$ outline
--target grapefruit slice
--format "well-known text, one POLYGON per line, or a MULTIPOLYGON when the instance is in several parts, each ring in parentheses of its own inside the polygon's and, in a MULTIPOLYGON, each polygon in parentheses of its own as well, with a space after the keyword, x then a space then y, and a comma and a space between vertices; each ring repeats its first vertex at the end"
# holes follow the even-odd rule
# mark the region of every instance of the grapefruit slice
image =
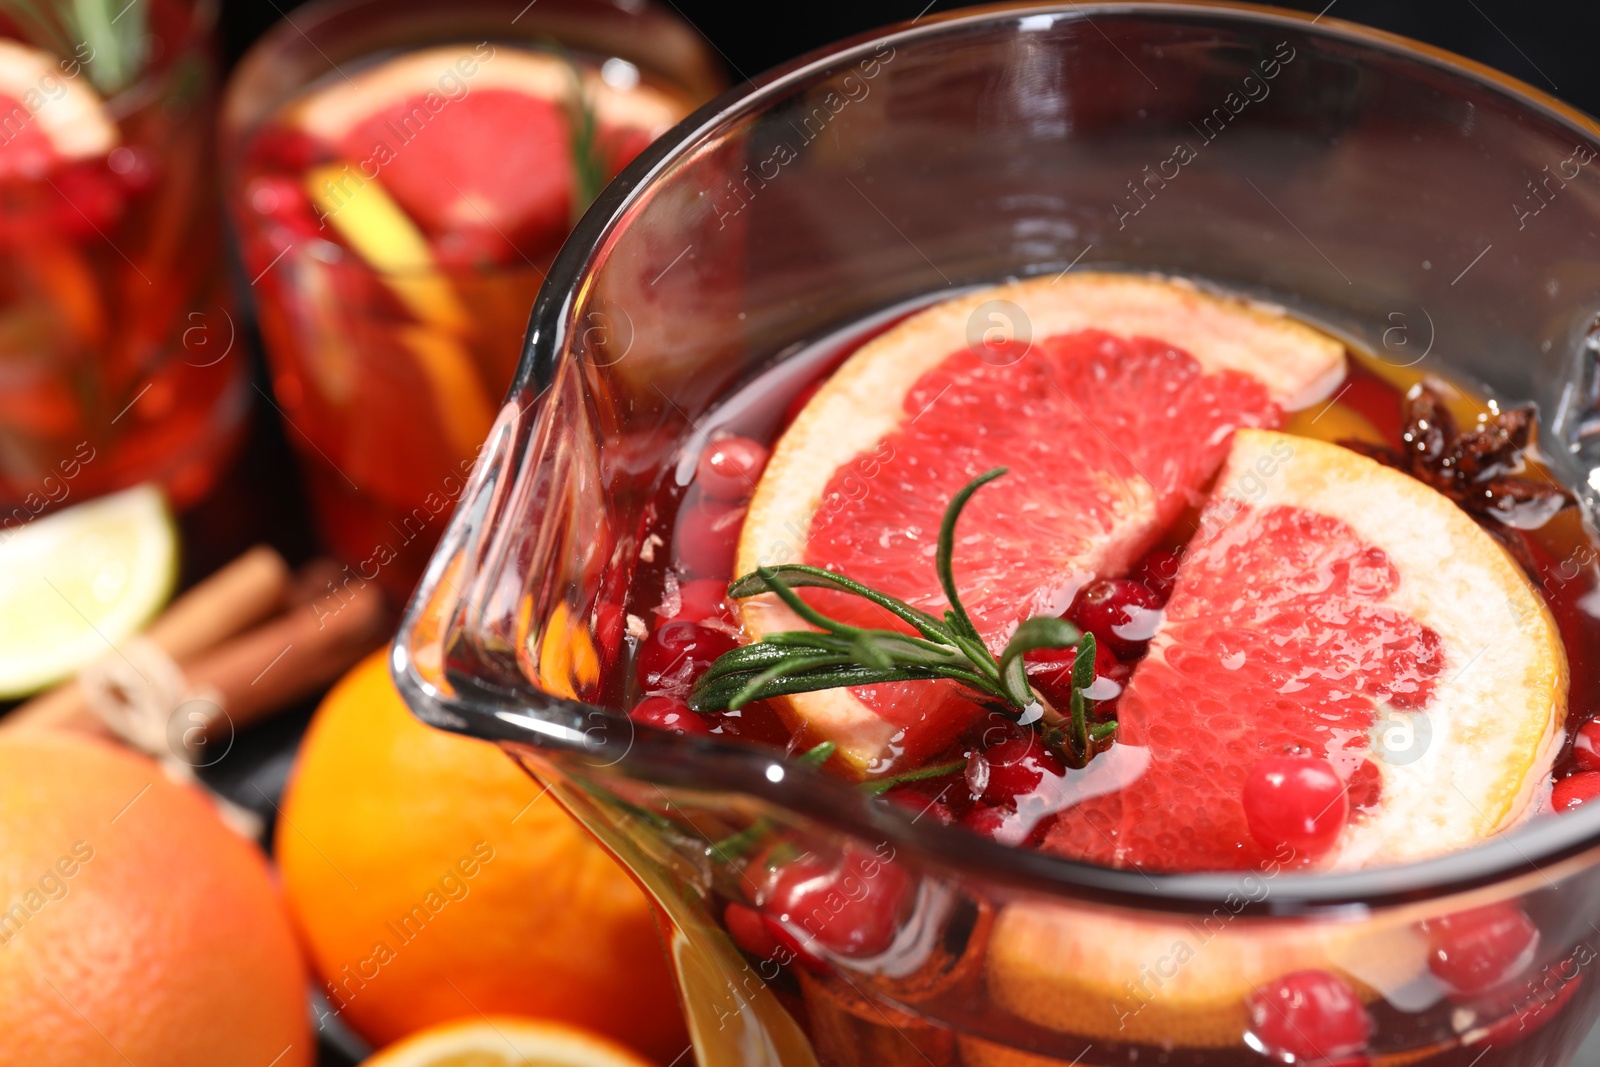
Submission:
POLYGON ((1528 810, 1551 765, 1565 715, 1568 668, 1551 613, 1507 553, 1462 510, 1425 484, 1337 445, 1271 432, 1241 430, 1176 575, 1176 583, 1146 658, 1137 665, 1118 706, 1118 743, 1149 750, 1146 775, 1121 793, 1092 799, 1058 816, 1044 843, 1052 851, 1111 865, 1168 870, 1258 869, 1275 858, 1250 832, 1242 798, 1244 780, 1259 761, 1296 749, 1327 759, 1348 783, 1355 812, 1327 853, 1313 858, 1320 867, 1349 868, 1408 861, 1467 847, 1510 825, 1528 810))
POLYGON ((65 77, 55 56, 10 39, 0 39, 0 115, 4 120, 6 139, 0 154, 0 177, 36 178, 63 161, 91 159, 106 155, 120 141, 118 128, 87 79, 65 77))
MULTIPOLYGON (((509 48, 450 46, 409 53, 336 82, 306 100, 288 121, 335 148, 369 177, 376 173, 407 213, 432 233, 487 229, 507 236, 530 231, 564 233, 570 220, 573 178, 567 109, 574 89, 573 66, 557 56, 509 48)), ((609 177, 644 146, 689 112, 688 104, 646 84, 619 90, 585 67, 582 88, 594 114, 609 177)))
MULTIPOLYGON (((993 1003, 1012 1014, 1049 1029, 1094 1039, 1185 1048, 1222 1048, 1241 1045, 1250 1025, 1248 1006, 1252 994, 1285 975, 1312 969, 1339 974, 1366 1002, 1402 989, 1427 972, 1428 943, 1412 922, 1388 916, 1349 924, 1262 924, 1239 918, 1231 905, 1219 906, 1213 913, 1184 919, 1156 920, 1144 915, 1038 903, 1018 903, 1004 909, 996 921, 987 956, 987 986, 993 1003)), ((1268 894, 1274 869, 1241 880, 1236 900, 1268 894)))
MULTIPOLYGON (((1344 374, 1341 344, 1269 308, 1209 294, 1177 280, 1087 273, 1010 284, 961 296, 922 311, 862 347, 820 388, 778 443, 750 505, 737 553, 738 574, 767 563, 802 562, 831 567, 936 614, 946 607, 932 564, 940 518, 951 496, 977 474, 1003 464, 1011 473, 977 499, 962 518, 955 551, 957 584, 981 633, 996 651, 1027 614, 1061 614, 1081 586, 1096 577, 1122 574, 1199 495, 1224 458, 1236 428, 1279 425, 1285 413, 1321 398, 1344 374), (1014 327, 1008 338, 982 338, 996 316, 1014 327)), ((791 723, 837 745, 841 756, 861 772, 917 763, 947 744, 979 711, 953 683, 902 683, 797 695, 780 702, 791 723)), ((749 640, 804 624, 771 596, 742 601, 742 621, 749 640)), ((892 620, 862 616, 863 602, 809 590, 834 615, 886 627, 892 620)))

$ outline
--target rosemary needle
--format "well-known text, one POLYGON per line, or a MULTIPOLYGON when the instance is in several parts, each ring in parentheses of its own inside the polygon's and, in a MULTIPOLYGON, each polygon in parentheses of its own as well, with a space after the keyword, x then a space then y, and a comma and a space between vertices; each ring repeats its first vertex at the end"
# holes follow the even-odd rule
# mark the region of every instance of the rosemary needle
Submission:
POLYGON ((1082 766, 1114 729, 1115 723, 1089 725, 1091 702, 1082 692, 1094 681, 1095 640, 1061 618, 1034 615, 1022 621, 998 657, 991 652, 962 603, 953 572, 954 533, 962 511, 979 489, 1007 473, 1003 466, 980 475, 957 492, 943 513, 934 567, 949 605, 942 619, 833 571, 797 564, 761 568, 732 582, 727 595, 741 599, 770 592, 815 629, 777 632, 723 654, 696 682, 688 703, 700 712, 736 709, 751 701, 799 693, 888 682, 949 680, 961 684, 1024 725, 1029 725, 1071 765, 1082 766), (826 588, 865 599, 899 619, 912 632, 857 627, 830 617, 805 602, 795 590, 803 587, 826 588), (1032 650, 1075 647, 1070 704, 1065 711, 1056 708, 1028 682, 1024 655, 1032 650))

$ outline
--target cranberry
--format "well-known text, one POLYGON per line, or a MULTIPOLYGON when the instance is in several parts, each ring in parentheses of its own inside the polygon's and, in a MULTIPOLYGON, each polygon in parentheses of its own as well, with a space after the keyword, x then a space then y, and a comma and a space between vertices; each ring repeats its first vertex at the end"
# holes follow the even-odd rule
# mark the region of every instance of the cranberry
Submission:
POLYGON ((794 735, 777 711, 768 702, 756 700, 746 704, 734 711, 722 712, 707 720, 715 723, 712 733, 752 743, 766 745, 782 751, 787 749, 794 735))
POLYGON ((996 838, 1005 820, 1011 813, 999 806, 981 804, 976 806, 964 817, 960 821, 960 825, 973 832, 992 839, 996 838))
POLYGON ((1065 776, 1065 766, 1036 737, 1023 740, 1007 740, 971 757, 967 771, 967 780, 974 796, 989 804, 1014 806, 1017 798, 1036 790, 1047 773, 1059 778, 1065 776))
POLYGON ((992 711, 970 727, 966 735, 971 743, 979 748, 988 749, 1008 740, 1026 741, 1036 736, 1032 728, 1018 723, 1015 719, 996 711, 992 711))
POLYGON ((674 621, 665 624, 651 633, 641 646, 637 663, 637 675, 642 686, 648 691, 687 689, 718 657, 735 647, 735 640, 729 635, 692 622, 674 621))
POLYGON ((1556 782, 1552 794, 1552 804, 1557 811, 1570 811, 1579 807, 1600 795, 1600 772, 1592 771, 1583 771, 1556 782))
POLYGON ((1577 731, 1573 741, 1573 755, 1580 769, 1584 771, 1600 771, 1600 720, 1589 720, 1577 731))
POLYGON ((767 462, 769 453, 766 447, 751 438, 739 436, 728 436, 709 442, 698 459, 696 479, 703 493, 714 499, 740 503, 750 497, 767 462))
POLYGON ((1092 582, 1079 591, 1066 617, 1083 629, 1093 633, 1099 643, 1105 643, 1113 654, 1121 658, 1132 659, 1142 655, 1153 632, 1156 619, 1153 614, 1160 606, 1160 599, 1146 586, 1128 579, 1111 579, 1092 582))
POLYGON ((601 660, 607 665, 611 664, 622 645, 623 636, 626 631, 626 614, 620 605, 612 601, 604 601, 596 605, 593 628, 595 640, 601 660))
MULTIPOLYGON (((1033 650, 1024 656, 1030 683, 1054 706, 1062 710, 1068 708, 1072 690, 1072 669, 1076 656, 1076 648, 1033 650)), ((1095 651, 1095 673, 1097 678, 1104 678, 1122 684, 1130 672, 1113 654, 1104 643, 1097 640, 1095 651)))
POLYGON ((1252 1035, 1269 1057, 1289 1062, 1320 1062, 1359 1055, 1366 1047, 1371 1031, 1371 1020, 1357 995, 1343 980, 1324 970, 1306 970, 1282 977, 1252 994, 1248 1004, 1252 1035))
POLYGON ((693 574, 702 578, 731 574, 733 567, 737 544, 746 508, 694 494, 695 499, 687 500, 678 515, 673 542, 674 555, 693 574))
POLYGON ((77 164, 60 169, 51 180, 60 198, 55 214, 58 227, 68 235, 81 239, 103 235, 121 216, 124 204, 123 194, 114 176, 97 164, 77 164))
POLYGON ((287 177, 276 175, 257 177, 246 188, 247 201, 252 211, 286 228, 293 233, 305 237, 315 237, 321 234, 321 224, 306 193, 299 183, 287 177))
POLYGON ((272 126, 264 129, 254 136, 247 150, 248 158, 254 163, 297 172, 305 171, 327 155, 317 141, 298 127, 272 126))
POLYGON ((925 820, 943 825, 949 825, 957 821, 954 804, 956 790, 947 782, 938 785, 937 789, 927 789, 928 783, 917 782, 895 787, 882 794, 885 799, 910 811, 914 821, 925 820))
POLYGON ((729 582, 724 579, 695 579, 683 583, 679 589, 679 604, 677 612, 669 617, 674 620, 701 622, 708 619, 717 619, 731 622, 733 617, 732 608, 726 596, 726 592, 729 582))
POLYGON ((759 897, 760 906, 778 940, 806 958, 816 960, 819 948, 844 957, 870 957, 884 952, 893 941, 911 897, 912 881, 904 868, 853 842, 846 844, 841 854, 826 856, 813 852, 778 864, 770 870, 759 897))
POLYGON ((1487 991, 1516 976, 1530 964, 1540 936, 1538 928, 1518 906, 1507 903, 1501 903, 1458 913, 1424 923, 1421 928, 1430 941, 1429 968, 1435 976, 1462 995, 1473 996, 1487 991))
POLYGON ((1273 851, 1284 845, 1311 857, 1327 851, 1334 843, 1348 819, 1349 801, 1347 789, 1328 760, 1311 756, 1287 755, 1263 758, 1252 769, 1243 786, 1242 800, 1250 832, 1260 846, 1273 851))
POLYGON ((1176 573, 1180 558, 1177 553, 1167 550, 1158 550, 1146 556, 1140 563, 1131 576, 1134 580, 1147 587, 1163 604, 1169 598, 1176 579, 1176 573))
POLYGON ((778 939, 774 937, 760 913, 748 907, 735 903, 728 903, 724 913, 724 924, 731 938, 740 949, 761 959, 772 959, 780 954, 781 948, 778 939))
POLYGON ((158 177, 155 159, 149 151, 140 147, 123 145, 113 149, 107 158, 107 166, 125 192, 132 196, 141 195, 155 186, 158 177))
POLYGON ((635 721, 672 732, 696 735, 706 735, 711 732, 703 718, 688 707, 684 701, 675 697, 658 695, 647 697, 632 709, 629 717, 635 721))

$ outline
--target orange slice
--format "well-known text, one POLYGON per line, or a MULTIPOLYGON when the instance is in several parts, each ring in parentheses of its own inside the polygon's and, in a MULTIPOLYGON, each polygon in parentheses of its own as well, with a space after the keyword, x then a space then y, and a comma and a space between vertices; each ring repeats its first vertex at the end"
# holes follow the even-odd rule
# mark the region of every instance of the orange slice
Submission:
MULTIPOLYGON (((829 567, 937 613, 946 607, 933 567, 934 544, 943 507, 961 486, 991 466, 1008 465, 1012 473, 980 494, 961 519, 955 556, 957 584, 982 634, 997 649, 1025 614, 1062 612, 1087 580, 1124 572, 1198 496, 1220 465, 1236 428, 1280 426, 1285 414, 1323 397, 1344 373, 1343 345, 1269 307, 1211 294, 1177 280, 1084 272, 968 293, 919 312, 862 347, 824 384, 778 443, 749 508, 736 559, 739 574, 763 564, 801 561, 829 567)), ((787 697, 781 709, 864 773, 926 758, 948 742, 977 712, 962 690, 944 683, 903 683, 787 697)), ((743 602, 743 625, 749 639, 802 624, 769 596, 743 602)), ((840 618, 861 610, 858 602, 816 594, 840 618)))
POLYGON ((395 335, 411 353, 429 382, 439 420, 454 453, 470 456, 486 435, 494 417, 494 407, 461 335, 471 330, 471 319, 447 277, 437 270, 428 243, 377 180, 363 181, 337 165, 309 169, 305 181, 308 193, 335 231, 369 264, 394 295, 418 320, 418 324, 398 327, 395 335))
POLYGON ((652 1067, 647 1061, 608 1040, 588 1032, 560 1024, 512 1017, 485 1017, 432 1027, 387 1047, 364 1062, 370 1067, 652 1067))
POLYGON ((1244 778, 1259 760, 1297 748, 1328 759, 1348 782, 1355 812, 1330 852, 1314 859, 1321 867, 1354 868, 1419 859, 1471 846, 1526 814, 1551 765, 1565 715, 1568 670, 1559 633, 1545 604, 1504 549, 1454 503, 1417 480, 1334 444, 1276 433, 1242 429, 1178 569, 1175 587, 1145 659, 1138 664, 1118 705, 1118 743, 1145 748, 1150 762, 1143 778, 1118 794, 1092 799, 1058 816, 1044 847, 1097 862, 1148 869, 1252 869, 1273 858, 1250 834, 1241 797, 1244 778))

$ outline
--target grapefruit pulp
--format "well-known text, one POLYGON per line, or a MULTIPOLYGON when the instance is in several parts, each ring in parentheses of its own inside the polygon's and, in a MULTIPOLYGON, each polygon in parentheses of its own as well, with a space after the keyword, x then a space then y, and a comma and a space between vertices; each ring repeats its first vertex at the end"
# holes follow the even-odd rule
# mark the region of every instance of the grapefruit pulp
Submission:
POLYGON ((1565 714, 1567 669, 1559 634, 1547 608, 1506 552, 1455 504, 1422 483, 1337 445, 1289 435, 1241 430, 1177 573, 1176 584, 1146 658, 1136 667, 1118 706, 1118 743, 1148 749, 1149 769, 1133 787, 1062 812, 1045 840, 1047 850, 1111 865, 1166 870, 1259 869, 1281 856, 1252 836, 1240 794, 1256 763, 1296 751, 1327 759, 1349 784, 1353 815, 1328 854, 1295 858, 1340 869, 1399 862, 1466 848, 1522 816, 1548 773, 1565 714))
MULTIPOLYGON (((1148 277, 1083 273, 1022 282, 964 295, 921 311, 862 347, 827 380, 780 439, 751 502, 738 547, 735 572, 748 573, 764 563, 803 562, 830 567, 938 615, 946 606, 932 566, 940 517, 953 494, 980 472, 1004 464, 1011 472, 975 500, 957 530, 956 577, 964 601, 990 646, 997 650, 1024 616, 1064 612, 1079 588, 1096 577, 1123 574, 1202 493, 1240 427, 1277 427, 1286 413, 1321 397, 1344 373, 1343 345, 1271 309, 1209 294, 1185 283, 1148 277), (1028 326, 996 344, 967 340, 996 307, 1028 326)), ((896 683, 795 695, 778 702, 790 721, 836 746, 859 773, 916 765, 944 747, 980 710, 954 683, 896 683)), ((802 626, 799 618, 769 596, 740 605, 747 638, 802 626)), ((808 590, 834 616, 881 627, 892 623, 859 600, 808 590)))
POLYGON ((576 67, 553 55, 490 45, 439 47, 411 53, 363 71, 310 97, 288 121, 335 149, 367 178, 379 181, 411 217, 433 236, 479 231, 513 241, 522 236, 560 236, 569 226, 573 193, 572 140, 568 112, 579 69, 596 125, 596 147, 609 177, 688 111, 687 105, 650 86, 614 89, 596 71, 576 67))

